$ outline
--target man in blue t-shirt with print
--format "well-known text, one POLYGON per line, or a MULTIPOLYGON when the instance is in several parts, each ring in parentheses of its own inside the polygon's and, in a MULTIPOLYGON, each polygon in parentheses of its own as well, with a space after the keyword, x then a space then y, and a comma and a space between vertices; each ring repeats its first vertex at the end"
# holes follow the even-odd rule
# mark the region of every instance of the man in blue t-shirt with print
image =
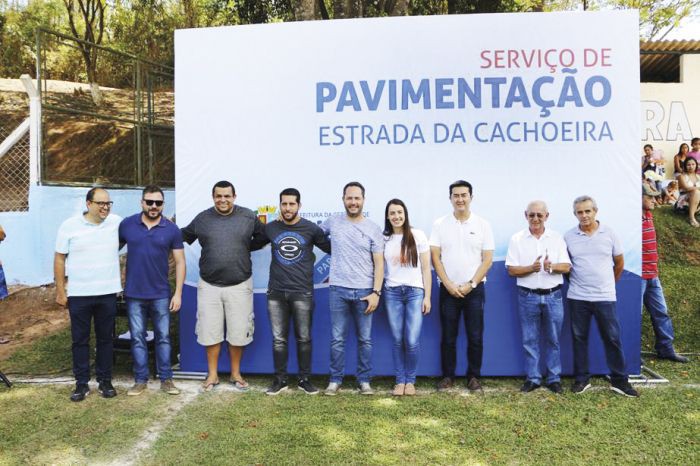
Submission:
POLYGON ((141 203, 142 212, 123 219, 119 227, 119 237, 120 245, 127 244, 127 260, 125 293, 131 338, 131 347, 134 364, 135 385, 126 392, 130 396, 138 396, 146 390, 149 376, 147 343, 146 339, 148 318, 152 319, 155 337, 156 367, 161 382, 160 389, 166 393, 173 395, 180 394, 172 381, 173 374, 171 366, 171 347, 169 334, 170 322, 170 313, 178 312, 181 305, 181 298, 185 275, 185 259, 181 232, 175 224, 162 216, 164 201, 163 191, 158 186, 150 185, 143 189, 141 203), (175 290, 172 297, 168 278, 169 258, 171 251, 174 257, 176 277, 175 290))
POLYGON ((371 395, 373 391, 370 385, 372 345, 371 338, 372 314, 378 306, 384 275, 384 264, 383 257, 384 241, 380 227, 363 215, 365 188, 358 182, 354 181, 345 185, 343 192, 343 200, 346 213, 330 217, 320 226, 330 237, 332 249, 329 285, 329 300, 331 327, 331 347, 330 380, 325 395, 336 395, 344 377, 345 361, 345 341, 350 320, 354 320, 358 341, 358 363, 356 375, 360 394, 371 395))

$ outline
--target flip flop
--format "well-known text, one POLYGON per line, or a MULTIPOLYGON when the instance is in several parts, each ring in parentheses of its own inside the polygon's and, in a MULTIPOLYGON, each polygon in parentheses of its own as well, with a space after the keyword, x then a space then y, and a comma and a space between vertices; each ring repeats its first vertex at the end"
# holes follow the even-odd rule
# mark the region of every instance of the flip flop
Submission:
POLYGON ((240 380, 230 379, 230 383, 232 384, 235 391, 242 392, 247 392, 249 389, 249 385, 246 381, 240 380))
POLYGON ((205 381, 202 386, 202 390, 205 392, 209 392, 213 390, 220 382, 219 381, 213 382, 209 382, 205 381))

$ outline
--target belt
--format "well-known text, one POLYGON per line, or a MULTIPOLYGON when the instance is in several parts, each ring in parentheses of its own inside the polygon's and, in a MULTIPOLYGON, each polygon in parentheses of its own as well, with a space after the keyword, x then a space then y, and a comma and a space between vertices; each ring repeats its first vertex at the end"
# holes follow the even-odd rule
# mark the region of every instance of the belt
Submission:
POLYGON ((552 293, 560 289, 562 285, 558 285, 554 287, 549 289, 532 289, 520 286, 518 286, 519 289, 526 292, 535 294, 540 295, 547 295, 552 293))

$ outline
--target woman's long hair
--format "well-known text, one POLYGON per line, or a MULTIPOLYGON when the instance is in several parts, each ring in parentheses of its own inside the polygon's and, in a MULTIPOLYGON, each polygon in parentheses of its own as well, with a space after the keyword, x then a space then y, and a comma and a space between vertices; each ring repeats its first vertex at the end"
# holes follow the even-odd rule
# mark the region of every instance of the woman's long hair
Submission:
POLYGON ((678 152, 676 155, 680 157, 681 155, 682 157, 682 151, 684 145, 686 148, 686 155, 688 151, 689 153, 689 147, 687 143, 684 143, 680 144, 678 152))
POLYGON ((401 266, 407 266, 418 267, 418 256, 416 243, 411 230, 408 211, 404 202, 399 199, 391 199, 387 204, 385 208, 385 224, 383 233, 386 237, 390 237, 393 233, 393 227, 388 218, 389 207, 392 205, 397 205, 402 207, 404 211, 404 223, 402 227, 402 235, 400 258, 400 262, 401 266))

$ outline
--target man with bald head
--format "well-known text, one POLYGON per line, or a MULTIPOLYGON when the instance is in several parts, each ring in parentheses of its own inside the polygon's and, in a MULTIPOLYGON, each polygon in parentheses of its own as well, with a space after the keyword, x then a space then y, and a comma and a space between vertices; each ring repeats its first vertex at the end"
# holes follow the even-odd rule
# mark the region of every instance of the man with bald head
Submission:
POLYGON ((561 235, 555 231, 545 227, 549 214, 545 202, 537 200, 529 203, 524 213, 529 227, 513 235, 510 240, 505 264, 510 275, 516 277, 518 292, 518 308, 521 326, 525 364, 526 380, 520 392, 527 393, 541 387, 543 380, 548 389, 557 394, 562 393, 560 378, 561 366, 559 339, 563 322, 563 304, 561 288, 564 274, 569 272, 571 264, 566 245, 561 235), (545 335, 543 352, 547 372, 544 378, 540 370, 540 336, 541 332, 545 335))
POLYGON ((74 402, 82 401, 90 392, 88 383, 90 379, 90 345, 91 322, 94 321, 96 344, 95 369, 99 393, 107 399, 118 395, 112 384, 113 343, 112 336, 116 311, 116 293, 122 292, 118 250, 119 246, 118 228, 122 218, 110 212, 113 204, 106 189, 97 187, 89 190, 86 195, 86 210, 62 223, 57 234, 54 262, 54 271, 56 287, 56 301, 59 305, 68 307, 71 326, 73 370, 77 385, 70 398, 74 402), (68 279, 66 288, 66 275, 68 279))

